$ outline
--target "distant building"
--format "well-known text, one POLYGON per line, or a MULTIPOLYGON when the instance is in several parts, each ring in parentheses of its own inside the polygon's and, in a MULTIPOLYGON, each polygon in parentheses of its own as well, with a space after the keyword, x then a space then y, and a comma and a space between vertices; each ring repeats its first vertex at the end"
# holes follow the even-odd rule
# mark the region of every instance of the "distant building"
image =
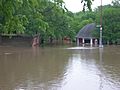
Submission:
POLYGON ((90 23, 92 24, 89 24, 85 26, 80 30, 76 36, 77 44, 78 45, 97 45, 98 43, 98 39, 92 35, 92 33, 95 29, 96 31, 96 24, 94 23, 90 23))

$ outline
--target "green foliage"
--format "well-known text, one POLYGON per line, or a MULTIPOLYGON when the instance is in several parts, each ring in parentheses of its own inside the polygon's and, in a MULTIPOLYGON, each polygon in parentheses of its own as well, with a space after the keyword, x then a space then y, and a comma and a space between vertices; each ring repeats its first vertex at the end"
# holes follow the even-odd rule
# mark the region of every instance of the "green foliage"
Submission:
POLYGON ((113 0, 112 3, 114 7, 120 7, 120 0, 113 0))
POLYGON ((10 33, 8 34, 13 33, 19 33, 17 34, 22 33, 24 33, 25 27, 24 27, 22 22, 20 21, 18 16, 14 16, 14 17, 8 20, 5 24, 4 28, 2 29, 4 29, 3 33, 10 33))
POLYGON ((92 11, 91 4, 92 6, 92 1, 95 1, 93 0, 81 0, 81 3, 83 3, 83 10, 84 12, 86 10, 86 6, 90 11, 92 11))
MULTIPOLYGON (((87 24, 95 22, 98 24, 99 24, 100 20, 100 7, 98 7, 95 11, 91 12, 90 11, 74 13, 70 12, 67 10, 63 1, 64 0, 0 0, 0 33, 9 34, 14 34, 12 33, 19 34, 27 34, 31 35, 40 34, 41 38, 48 39, 51 37, 51 38, 60 39, 67 37, 71 38, 73 40, 75 39, 75 35, 78 33, 81 28, 87 24)), ((103 6, 103 36, 104 40, 114 43, 115 42, 119 39, 120 39, 120 14, 120 0, 113 0, 112 3, 112 5, 109 5, 103 6)), ((86 7, 90 10, 91 10, 92 0, 81 0, 81 3, 83 3, 83 11, 85 11, 86 7)), ((93 34, 97 37, 99 37, 99 32, 96 32, 93 34)))
MULTIPOLYGON (((120 12, 120 7, 117 6, 116 8, 116 4, 113 4, 113 6, 103 6, 103 12, 102 19, 103 33, 103 38, 106 42, 113 43, 117 42, 118 39, 120 39, 120 16, 119 18, 120 14, 119 10, 120 12)), ((99 9, 97 13, 96 21, 99 22, 100 14, 99 9)), ((116 3, 118 2, 113 2, 116 3)), ((116 1, 118 0, 114 0, 116 1)))
POLYGON ((95 13, 93 12, 87 11, 89 12, 83 13, 84 12, 79 12, 74 15, 74 17, 72 25, 76 33, 78 33, 80 29, 81 29, 86 25, 90 23, 96 22, 95 21, 95 13))

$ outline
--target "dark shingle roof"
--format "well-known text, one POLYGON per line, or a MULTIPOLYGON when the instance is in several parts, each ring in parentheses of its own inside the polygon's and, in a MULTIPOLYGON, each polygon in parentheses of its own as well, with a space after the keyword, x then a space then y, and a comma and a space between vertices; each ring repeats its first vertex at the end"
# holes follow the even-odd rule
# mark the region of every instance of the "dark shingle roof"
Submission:
POLYGON ((96 27, 95 23, 90 23, 92 24, 89 24, 83 27, 78 33, 76 37, 79 38, 84 38, 82 37, 87 38, 93 38, 92 33, 95 29, 96 27))

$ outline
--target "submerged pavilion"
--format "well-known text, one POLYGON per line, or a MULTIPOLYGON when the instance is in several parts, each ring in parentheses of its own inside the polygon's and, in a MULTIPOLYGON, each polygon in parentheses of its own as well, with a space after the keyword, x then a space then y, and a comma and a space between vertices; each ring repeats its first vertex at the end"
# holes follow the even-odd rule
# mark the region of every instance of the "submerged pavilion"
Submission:
POLYGON ((89 24, 85 26, 79 31, 77 35, 76 34, 77 45, 97 45, 98 43, 98 39, 97 38, 93 36, 93 33, 96 29, 96 24, 94 23, 90 23, 92 24, 89 24))

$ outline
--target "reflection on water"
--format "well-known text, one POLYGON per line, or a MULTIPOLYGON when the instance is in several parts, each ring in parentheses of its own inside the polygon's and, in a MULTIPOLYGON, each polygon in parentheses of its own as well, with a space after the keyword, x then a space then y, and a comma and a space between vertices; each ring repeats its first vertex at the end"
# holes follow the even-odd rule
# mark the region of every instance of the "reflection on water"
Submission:
POLYGON ((0 90, 120 90, 120 47, 118 46, 111 46, 107 47, 102 48, 104 49, 94 48, 92 49, 88 47, 87 49, 82 47, 78 49, 72 47, 72 50, 71 48, 65 49, 60 47, 58 48, 49 47, 43 48, 33 47, 35 48, 26 48, 4 47, 0 47, 0 90))

